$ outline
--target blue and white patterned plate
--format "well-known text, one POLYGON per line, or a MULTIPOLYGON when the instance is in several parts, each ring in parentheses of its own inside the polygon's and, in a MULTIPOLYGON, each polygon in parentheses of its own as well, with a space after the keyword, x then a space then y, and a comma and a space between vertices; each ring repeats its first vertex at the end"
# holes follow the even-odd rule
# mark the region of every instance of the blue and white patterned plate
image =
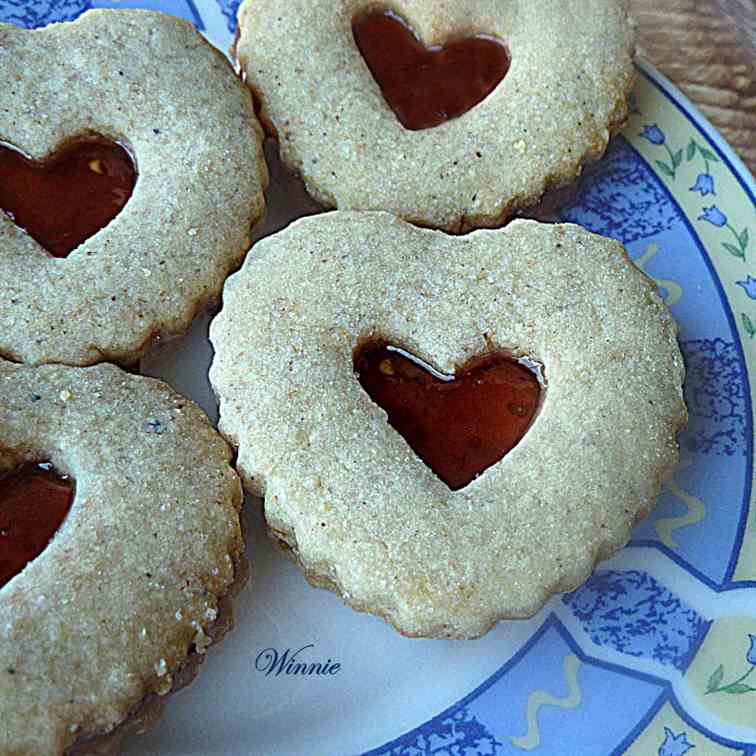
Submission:
MULTIPOLYGON (((638 527, 628 548, 599 567, 586 584, 572 594, 556 597, 532 620, 501 624, 484 638, 473 642, 414 641, 402 638, 376 618, 351 612, 329 593, 309 588, 297 570, 270 549, 254 514, 248 514, 254 579, 237 602, 237 630, 216 650, 197 682, 174 698, 156 731, 130 742, 125 753, 245 756, 301 756, 369 753, 375 756, 462 756, 515 754, 668 756, 734 754, 756 756, 756 512, 754 492, 754 392, 756 388, 756 215, 753 178, 722 140, 685 99, 649 65, 641 64, 630 123, 600 164, 583 176, 578 196, 559 216, 625 242, 636 264, 655 279, 677 319, 688 369, 686 397, 692 419, 681 437, 682 461, 652 516, 638 527), (285 665, 271 669, 273 654, 283 655, 300 660, 340 665, 335 675, 287 675, 285 665)), ((218 48, 229 49, 238 1, 223 0, 0 0, 0 20, 30 27, 72 19, 91 7, 155 7, 191 20, 218 48)), ((161 347, 143 362, 145 372, 161 376, 217 414, 205 376, 211 355, 205 318, 198 319, 187 338, 161 347)), ((273 168, 267 233, 312 207, 298 184, 282 173, 270 150, 273 168)))

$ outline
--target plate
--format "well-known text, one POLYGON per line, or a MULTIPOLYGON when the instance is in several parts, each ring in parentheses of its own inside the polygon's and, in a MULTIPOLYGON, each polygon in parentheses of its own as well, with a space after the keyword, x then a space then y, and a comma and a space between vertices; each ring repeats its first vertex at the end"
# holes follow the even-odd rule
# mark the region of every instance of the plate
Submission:
MULTIPOLYGON (((756 371, 756 230, 753 177, 686 99, 648 64, 641 62, 628 125, 600 163, 584 174, 576 197, 554 220, 568 220, 624 242, 637 266, 654 278, 678 322, 688 371, 685 390, 691 422, 680 438, 682 459, 651 517, 639 526, 627 548, 600 566, 581 589, 554 598, 531 620, 502 623, 477 642, 405 640, 377 618, 354 613, 329 592, 311 589, 293 565, 275 553, 262 532, 258 506, 251 502, 244 512, 254 577, 237 602, 237 629, 215 650, 197 682, 173 698, 156 730, 127 744, 126 755, 287 756, 366 754, 373 756, 458 756, 517 754, 680 756, 695 748, 695 755, 756 754, 756 512, 754 492, 754 394, 756 371), (291 674, 291 660, 305 663, 311 674, 291 674)), ((0 20, 31 27, 71 19, 92 7, 143 7, 160 9, 191 20, 221 51, 230 48, 237 3, 230 0, 0 0, 0 20)), ((198 318, 185 338, 157 346, 142 362, 142 372, 161 377, 218 417, 206 375, 211 356, 206 316, 198 318)), ((299 215, 317 212, 298 181, 284 173, 270 144, 266 150, 272 171, 268 219, 259 236, 274 232, 299 215)))

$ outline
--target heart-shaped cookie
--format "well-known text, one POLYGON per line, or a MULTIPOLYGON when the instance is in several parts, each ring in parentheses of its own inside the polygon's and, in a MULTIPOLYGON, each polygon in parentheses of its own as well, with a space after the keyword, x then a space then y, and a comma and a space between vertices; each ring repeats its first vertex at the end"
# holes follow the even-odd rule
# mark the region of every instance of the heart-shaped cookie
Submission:
POLYGON ((41 161, 33 161, 19 151, 0 144, 0 209, 6 212, 12 220, 54 256, 65 257, 89 237, 106 226, 123 208, 131 196, 136 180, 136 169, 130 155, 122 145, 103 138, 88 137, 74 140, 41 161))
POLYGON ((73 482, 69 477, 56 475, 51 466, 44 464, 27 464, 11 474, 0 479, 0 588, 44 550, 60 526, 69 510, 73 500, 74 490, 73 482))
POLYGON ((264 497, 264 514, 271 535, 295 559, 312 583, 334 589, 352 606, 390 620, 403 634, 427 637, 474 637, 486 631, 497 619, 530 616, 556 591, 571 590, 587 577, 595 563, 625 544, 636 521, 653 508, 664 475, 679 458, 675 436, 687 416, 682 399, 683 366, 674 321, 651 280, 635 268, 620 244, 571 225, 549 225, 517 219, 499 231, 481 231, 462 237, 414 227, 387 213, 335 212, 300 220, 256 245, 244 266, 225 285, 223 308, 209 330, 215 353, 209 376, 220 402, 220 430, 238 446, 237 468, 249 493, 264 497), (458 438, 459 418, 468 414, 474 424, 533 410, 533 391, 518 392, 510 409, 508 391, 483 384, 497 381, 497 373, 469 361, 491 354, 523 355, 544 368, 548 381, 534 419, 516 445, 499 460, 500 443, 484 461, 448 460, 456 478, 445 483, 423 460, 440 469, 421 446, 442 458, 468 455, 475 431, 458 438), (433 369, 442 386, 417 366, 398 361, 396 351, 361 352, 373 344, 394 345, 433 369), (367 378, 377 370, 389 379, 403 373, 405 381, 383 381, 379 393, 367 378), (401 418, 409 379, 422 382, 408 391, 412 416, 401 418), (461 392, 452 411, 434 394, 461 392), (462 388, 440 378, 471 371, 462 388), (423 403, 434 417, 412 428, 423 403))
POLYGON ((487 97, 503 79, 509 67, 509 57, 503 43, 490 37, 478 36, 455 39, 442 46, 426 47, 404 20, 391 11, 373 11, 358 16, 353 23, 355 41, 384 97, 404 127, 411 130, 419 130, 433 127, 457 117, 471 109, 487 97))
POLYGON ((386 411, 389 423, 403 436, 418 455, 451 490, 463 488, 517 445, 530 427, 539 404, 541 388, 537 375, 522 363, 505 354, 491 354, 474 358, 451 375, 440 374, 417 358, 389 345, 369 344, 360 348, 355 355, 355 368, 361 384, 373 401, 386 411))

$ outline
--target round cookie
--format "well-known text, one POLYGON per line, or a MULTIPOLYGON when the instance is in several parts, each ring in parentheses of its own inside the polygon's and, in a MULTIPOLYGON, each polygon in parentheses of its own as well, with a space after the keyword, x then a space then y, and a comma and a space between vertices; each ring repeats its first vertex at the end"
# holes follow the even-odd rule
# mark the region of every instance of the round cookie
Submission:
MULTIPOLYGON (((49 462, 59 474, 71 476, 76 488, 70 510, 45 550, 0 588, 0 753, 16 755, 106 753, 125 733, 144 730, 156 720, 168 693, 192 680, 206 651, 232 624, 230 599, 247 577, 238 512, 241 502, 241 484, 230 465, 231 451, 198 407, 157 380, 130 375, 109 364, 85 369, 58 366, 26 367, 0 361, 0 479, 0 521, 7 502, 9 482, 29 462, 49 462)), ((0 532, 4 559, 14 549, 13 513, 9 532, 0 532)))
POLYGON ((210 326, 215 355, 209 376, 220 401, 220 431, 238 447, 237 468, 248 491, 262 497, 270 534, 294 557, 312 583, 335 590, 352 608, 380 615, 409 637, 470 638, 484 634, 498 619, 532 616, 554 592, 571 590, 585 580, 593 567, 627 542, 632 526, 653 508, 664 475, 678 460, 676 434, 687 418, 681 392, 684 372, 674 321, 650 280, 633 266, 620 244, 571 225, 549 226, 518 219, 499 231, 480 230, 461 238, 415 227, 384 213, 337 212, 295 222, 286 230, 255 245, 243 268, 226 282, 223 309, 210 326), (546 382, 541 408, 524 438, 505 456, 460 490, 452 491, 419 458, 361 386, 355 371, 355 350, 376 339, 400 347, 447 376, 476 356, 503 350, 543 364, 546 382))
POLYGON ((354 40, 352 19, 372 6, 361 0, 338 0, 329 4, 314 0, 291 0, 283 8, 278 0, 248 0, 241 7, 235 56, 259 103, 263 124, 278 138, 283 161, 302 176, 310 193, 323 205, 343 209, 390 211, 411 222, 456 232, 500 224, 517 209, 533 205, 545 191, 576 179, 583 164, 602 156, 611 135, 620 129, 627 116, 627 99, 634 80, 633 35, 623 0, 481 0, 443 3, 432 0, 402 0, 390 6, 428 45, 438 45, 461 36, 485 35, 497 38, 507 46, 512 63, 502 81, 485 100, 459 117, 430 129, 406 130, 391 110, 354 40))
POLYGON ((154 338, 184 331, 198 311, 216 300, 227 274, 238 266, 249 246, 251 228, 264 213, 263 190, 268 178, 261 147, 262 135, 248 94, 225 59, 189 23, 162 13, 98 10, 85 13, 76 21, 31 31, 0 24, 0 80, 11 83, 0 90, 0 141, 39 161, 73 140, 93 134, 124 144, 133 156, 138 176, 130 199, 115 219, 63 258, 56 258, 0 211, 0 356, 33 364, 49 362, 83 365, 105 360, 133 363, 154 338))

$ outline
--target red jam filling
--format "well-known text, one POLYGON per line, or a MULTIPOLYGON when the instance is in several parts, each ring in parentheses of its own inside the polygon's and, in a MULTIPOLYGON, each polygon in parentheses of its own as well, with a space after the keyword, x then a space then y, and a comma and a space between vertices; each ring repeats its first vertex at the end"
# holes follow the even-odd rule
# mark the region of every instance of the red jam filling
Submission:
POLYGON ((353 33, 356 44, 388 104, 406 130, 419 130, 431 128, 464 114, 482 101, 497 87, 508 71, 510 60, 506 47, 493 37, 477 36, 454 39, 442 46, 427 48, 405 21, 391 11, 380 10, 358 15, 353 22, 353 33))
POLYGON ((101 137, 87 137, 68 142, 50 156, 40 161, 31 160, 15 148, 0 144, 0 208, 19 226, 55 257, 65 257, 88 238, 107 225, 123 208, 131 196, 137 177, 135 165, 128 151, 118 143, 101 137))
POLYGON ((368 344, 355 352, 355 370, 362 386, 374 402, 386 410, 389 424, 402 435, 414 451, 451 490, 461 489, 514 448, 528 430, 540 406, 541 384, 536 373, 507 354, 495 353, 475 358, 460 368, 455 375, 442 377, 395 348, 384 344, 368 344))
POLYGON ((4 585, 45 549, 67 515, 74 497, 74 482, 68 477, 58 475, 49 464, 26 464, 0 480, 0 588, 4 585))

